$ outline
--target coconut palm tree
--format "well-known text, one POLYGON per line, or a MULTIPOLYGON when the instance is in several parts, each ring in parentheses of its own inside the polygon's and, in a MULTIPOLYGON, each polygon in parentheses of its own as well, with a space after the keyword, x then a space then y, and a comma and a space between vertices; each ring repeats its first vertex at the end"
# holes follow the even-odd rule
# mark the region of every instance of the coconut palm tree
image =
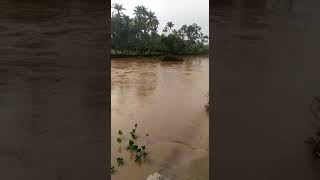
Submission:
POLYGON ((171 21, 166 24, 168 25, 166 25, 169 32, 169 34, 170 34, 174 25, 171 21))
POLYGON ((139 17, 144 16, 148 14, 147 8, 145 6, 141 5, 142 6, 136 6, 134 10, 134 14, 139 17))
POLYGON ((112 6, 112 8, 116 10, 118 15, 122 14, 122 11, 125 10, 126 10, 123 6, 123 5, 118 3, 114 3, 112 6))
POLYGON ((147 17, 148 22, 147 23, 148 27, 151 32, 156 32, 159 24, 159 21, 155 15, 155 13, 151 11, 149 11, 147 17))

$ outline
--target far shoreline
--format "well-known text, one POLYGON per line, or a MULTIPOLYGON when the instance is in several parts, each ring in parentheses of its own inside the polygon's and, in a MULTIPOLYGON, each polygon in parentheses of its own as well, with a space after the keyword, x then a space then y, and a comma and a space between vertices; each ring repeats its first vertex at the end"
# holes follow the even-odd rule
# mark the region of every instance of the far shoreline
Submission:
MULTIPOLYGON (((122 59, 126 58, 130 59, 133 58, 131 59, 148 58, 159 58, 164 55, 166 54, 142 54, 138 55, 134 54, 135 55, 121 54, 111 54, 111 59, 122 59)), ((209 53, 200 53, 198 54, 183 54, 175 55, 173 56, 182 57, 186 57, 203 56, 209 56, 209 53)))

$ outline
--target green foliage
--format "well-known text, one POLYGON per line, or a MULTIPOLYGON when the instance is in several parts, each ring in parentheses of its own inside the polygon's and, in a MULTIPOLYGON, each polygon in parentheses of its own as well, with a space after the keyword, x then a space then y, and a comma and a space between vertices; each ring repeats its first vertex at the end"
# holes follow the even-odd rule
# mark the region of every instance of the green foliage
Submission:
POLYGON ((146 146, 142 146, 142 154, 144 158, 146 158, 148 154, 146 151, 146 146))
POLYGON ((128 150, 132 151, 133 149, 134 141, 130 140, 129 141, 129 145, 128 143, 127 150, 128 150))
POLYGON ((136 139, 137 138, 136 133, 137 124, 135 124, 135 128, 131 130, 130 134, 131 134, 132 139, 136 139))
POLYGON ((112 175, 115 174, 115 170, 116 171, 114 166, 112 166, 110 170, 110 172, 112 175))
MULTIPOLYGON (((130 133, 132 137, 132 139, 129 139, 127 149, 131 154, 132 152, 135 158, 134 159, 135 162, 141 162, 142 160, 146 160, 148 154, 146 151, 146 146, 144 145, 140 147, 139 146, 134 140, 138 137, 134 134, 137 132, 136 130, 138 126, 137 122, 135 125, 134 123, 134 129, 132 129, 130 133), (133 138, 134 137, 136 138, 133 138)), ((116 158, 118 166, 123 166, 124 164, 124 159, 120 156, 116 158)), ((113 165, 111 168, 111 174, 114 174, 115 172, 115 168, 113 165)), ((123 133, 120 129, 118 132, 119 135, 122 135, 123 133)), ((117 140, 120 144, 121 140, 122 142, 121 138, 117 138, 117 140)), ((146 134, 146 136, 149 136, 149 134, 146 134)))
POLYGON ((135 156, 135 162, 137 162, 141 161, 141 154, 139 153, 138 152, 135 156))
MULTIPOLYGON (((121 137, 119 137, 117 139, 118 144, 119 143, 123 142, 122 141, 121 137)), ((121 136, 123 133, 121 130, 118 130, 118 135, 121 136)))
POLYGON ((121 53, 130 55, 135 54, 139 55, 152 54, 193 54, 208 53, 208 45, 206 44, 208 40, 208 36, 203 35, 201 31, 201 27, 194 23, 190 25, 184 25, 178 30, 174 29, 174 22, 168 22, 163 30, 163 34, 158 34, 158 29, 159 21, 154 13, 143 6, 137 6, 134 10, 134 17, 131 18, 123 13, 125 9, 122 5, 115 3, 112 7, 116 10, 112 13, 111 22, 112 54, 117 54, 121 53))
POLYGON ((138 147, 135 143, 134 141, 130 140, 129 141, 129 145, 128 143, 127 150, 134 152, 132 151, 137 151, 138 147))
POLYGON ((124 133, 120 130, 119 129, 118 133, 120 136, 124 133))
MULTIPOLYGON (((135 153, 135 162, 139 162, 143 158, 145 159, 147 157, 148 153, 146 151, 146 146, 144 145, 140 147, 133 141, 135 140, 129 140, 128 144, 127 149, 128 150, 134 153, 135 153)), ((131 135, 136 133, 136 129, 138 125, 136 124, 135 123, 135 127, 131 132, 130 131, 131 135)), ((132 139, 134 139, 137 137, 135 136, 136 137, 132 139)), ((148 136, 150 135, 148 134, 147 134, 148 136)))
POLYGON ((118 166, 122 166, 124 163, 123 158, 122 157, 118 157, 117 160, 118 166))
POLYGON ((135 162, 139 162, 143 159, 142 158, 146 159, 148 154, 146 151, 146 146, 141 146, 141 148, 138 148, 136 151, 135 158, 135 162))

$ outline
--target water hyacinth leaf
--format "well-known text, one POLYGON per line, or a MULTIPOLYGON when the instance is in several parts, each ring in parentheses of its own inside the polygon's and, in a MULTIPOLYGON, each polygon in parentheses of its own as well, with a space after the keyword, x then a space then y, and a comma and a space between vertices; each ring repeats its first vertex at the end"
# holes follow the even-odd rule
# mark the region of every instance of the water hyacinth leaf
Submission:
POLYGON ((141 160, 141 154, 136 154, 135 158, 135 162, 137 162, 141 160))
POLYGON ((134 129, 130 132, 132 139, 136 139, 137 137, 135 134, 135 129, 134 129))
POLYGON ((129 145, 127 146, 127 150, 134 151, 135 147, 134 142, 135 141, 129 140, 129 145))
POLYGON ((123 159, 122 157, 118 157, 117 160, 118 166, 122 166, 124 164, 123 159))
POLYGON ((143 152, 142 155, 146 158, 148 154, 147 152, 143 152))
POLYGON ((120 129, 118 132, 119 135, 122 135, 123 133, 120 129))
POLYGON ((112 175, 115 174, 115 168, 116 167, 112 166, 110 172, 112 175))

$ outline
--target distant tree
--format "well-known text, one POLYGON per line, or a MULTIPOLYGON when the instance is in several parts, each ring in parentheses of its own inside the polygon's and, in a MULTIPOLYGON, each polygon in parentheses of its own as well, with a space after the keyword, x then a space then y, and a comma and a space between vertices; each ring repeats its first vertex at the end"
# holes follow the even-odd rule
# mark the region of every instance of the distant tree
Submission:
POLYGON ((167 22, 167 23, 164 29, 165 29, 165 32, 169 32, 169 34, 170 34, 174 25, 172 22, 167 22))
POLYGON ((201 31, 201 27, 194 23, 191 25, 183 25, 179 30, 173 29, 174 25, 171 21, 166 24, 161 35, 157 33, 158 29, 159 21, 154 13, 143 6, 138 6, 134 8, 134 17, 131 18, 123 13, 125 9, 123 5, 115 3, 111 6, 115 10, 112 14, 111 21, 111 29, 112 47, 113 53, 123 53, 125 54, 130 53, 143 54, 147 53, 150 54, 159 53, 184 54, 205 53, 208 49, 208 45, 206 45, 208 37, 203 35, 201 31))
POLYGON ((167 25, 170 31, 173 27, 174 25, 172 22, 168 22, 167 25))
POLYGON ((159 21, 155 15, 155 13, 151 11, 149 11, 147 15, 147 25, 148 27, 151 32, 157 32, 158 27, 159 23, 159 21))
POLYGON ((188 39, 190 43, 194 43, 198 41, 201 37, 201 27, 199 26, 195 23, 194 23, 191 25, 187 26, 186 31, 187 32, 185 32, 188 39))
POLYGON ((149 15, 147 10, 148 9, 143 6, 138 6, 134 9, 134 13, 135 15, 134 20, 136 28, 137 29, 139 33, 144 33, 145 35, 148 31, 148 15, 149 15))
POLYGON ((127 9, 123 8, 123 5, 116 3, 115 2, 112 6, 112 8, 116 10, 118 15, 122 14, 122 11, 127 9))

